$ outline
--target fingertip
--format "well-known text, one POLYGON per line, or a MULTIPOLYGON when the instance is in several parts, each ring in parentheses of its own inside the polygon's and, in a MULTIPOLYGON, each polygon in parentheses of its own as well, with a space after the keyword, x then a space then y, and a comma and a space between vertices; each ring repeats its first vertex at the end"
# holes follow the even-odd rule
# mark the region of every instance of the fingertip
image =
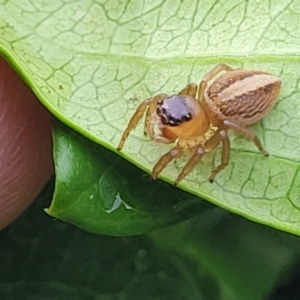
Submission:
POLYGON ((0 229, 4 228, 13 220, 22 213, 38 194, 47 182, 53 172, 52 144, 51 125, 51 117, 48 111, 43 107, 30 90, 8 64, 4 59, 0 58, 0 104, 1 108, 0 113, 0 142, 1 146, 0 157, 0 229))

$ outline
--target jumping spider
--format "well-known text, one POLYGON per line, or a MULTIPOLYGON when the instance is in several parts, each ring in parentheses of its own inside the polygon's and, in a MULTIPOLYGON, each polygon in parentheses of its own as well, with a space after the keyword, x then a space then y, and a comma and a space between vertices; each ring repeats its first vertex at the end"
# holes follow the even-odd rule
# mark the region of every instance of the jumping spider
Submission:
POLYGON ((253 70, 234 69, 224 64, 219 64, 206 74, 198 86, 194 84, 189 84, 177 94, 170 96, 163 94, 147 99, 139 105, 123 134, 117 149, 121 150, 129 134, 133 130, 140 119, 146 113, 144 129, 144 133, 157 142, 166 143, 173 143, 177 141, 176 146, 162 156, 153 168, 152 176, 155 180, 159 173, 174 159, 180 158, 186 150, 190 152, 191 156, 174 183, 178 184, 184 177, 188 175, 201 159, 206 152, 210 152, 222 142, 222 153, 221 162, 211 173, 210 179, 211 183, 217 174, 229 164, 230 142, 227 131, 232 130, 254 143, 263 155, 268 156, 259 139, 248 127, 258 122, 268 114, 274 105, 280 91, 281 83, 280 79, 275 76, 265 72, 253 70), (207 137, 207 133, 212 133, 211 128, 215 128, 211 137, 207 137), (222 71, 227 72, 212 81, 222 71), (155 126, 159 128, 159 133, 155 134, 155 126))

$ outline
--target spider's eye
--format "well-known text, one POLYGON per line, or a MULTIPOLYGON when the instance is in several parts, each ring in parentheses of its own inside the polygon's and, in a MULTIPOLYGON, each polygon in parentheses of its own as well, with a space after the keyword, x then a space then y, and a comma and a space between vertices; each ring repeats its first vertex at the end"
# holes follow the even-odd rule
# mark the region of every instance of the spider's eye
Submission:
POLYGON ((158 116, 160 116, 164 115, 166 113, 165 108, 160 105, 158 107, 157 105, 156 112, 158 116))
POLYGON ((185 115, 184 115, 181 120, 183 122, 184 122, 188 121, 192 119, 192 115, 193 114, 189 113, 185 115))
POLYGON ((166 115, 166 110, 162 105, 158 105, 156 111, 157 115, 160 117, 161 121, 164 125, 168 125, 169 123, 168 117, 166 115))
POLYGON ((170 122, 166 116, 165 115, 161 115, 160 118, 161 118, 161 122, 165 125, 169 125, 170 123, 170 122))

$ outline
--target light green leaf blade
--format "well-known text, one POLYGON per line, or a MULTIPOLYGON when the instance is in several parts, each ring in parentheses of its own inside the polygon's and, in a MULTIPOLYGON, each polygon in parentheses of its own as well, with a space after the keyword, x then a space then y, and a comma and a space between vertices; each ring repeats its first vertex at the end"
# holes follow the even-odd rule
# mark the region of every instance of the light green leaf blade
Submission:
MULTIPOLYGON (((131 115, 140 101, 157 93, 175 93, 190 81, 199 82, 202 76, 219 62, 227 63, 234 67, 262 69, 280 77, 283 83, 283 89, 277 105, 270 115, 253 128, 271 155, 270 159, 262 157, 251 143, 231 134, 232 145, 231 160, 227 169, 220 174, 213 186, 206 181, 212 166, 219 157, 218 152, 206 156, 203 162, 182 182, 181 187, 226 209, 256 221, 300 235, 299 159, 300 155, 299 106, 298 96, 299 92, 298 72, 300 33, 297 29, 300 12, 300 1, 292 0, 266 2, 242 1, 162 1, 142 2, 137 0, 120 2, 108 1, 88 1, 68 2, 56 0, 50 3, 9 0, 0 3, 0 50, 16 67, 44 104, 60 119, 92 140, 111 149, 115 148, 131 115)), ((139 125, 130 137, 121 155, 149 173, 156 160, 170 147, 157 144, 144 138, 139 125)), ((181 160, 176 164, 172 164, 161 174, 164 180, 173 181, 185 161, 181 160)))

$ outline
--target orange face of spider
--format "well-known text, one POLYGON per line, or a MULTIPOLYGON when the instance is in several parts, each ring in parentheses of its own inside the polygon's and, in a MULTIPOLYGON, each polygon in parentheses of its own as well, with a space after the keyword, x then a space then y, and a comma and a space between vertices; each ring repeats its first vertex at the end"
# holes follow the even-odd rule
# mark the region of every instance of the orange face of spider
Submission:
POLYGON ((156 115, 159 117, 160 123, 158 126, 161 132, 164 137, 171 141, 175 141, 178 137, 195 137, 199 136, 203 134, 208 130, 209 126, 209 121, 204 111, 199 103, 193 97, 189 96, 178 95, 174 95, 157 103, 156 115))

